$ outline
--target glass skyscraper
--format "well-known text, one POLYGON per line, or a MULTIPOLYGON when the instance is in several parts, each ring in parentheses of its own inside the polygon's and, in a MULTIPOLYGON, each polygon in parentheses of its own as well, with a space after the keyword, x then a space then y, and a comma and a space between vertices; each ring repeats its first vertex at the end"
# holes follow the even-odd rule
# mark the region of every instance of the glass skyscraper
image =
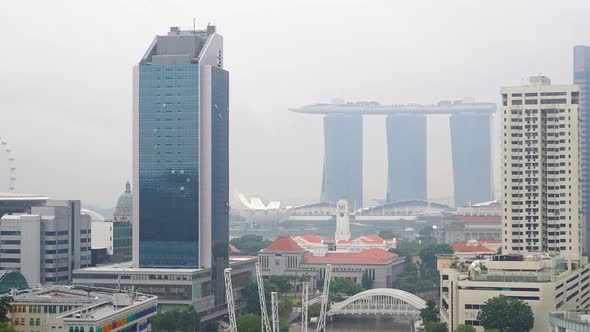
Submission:
POLYGON ((156 37, 139 63, 134 69, 134 140, 133 177, 135 192, 133 196, 133 236, 134 246, 133 261, 135 267, 186 268, 211 268, 212 277, 211 286, 215 293, 217 303, 223 303, 223 270, 228 264, 229 211, 228 196, 229 176, 228 159, 228 112, 229 74, 223 67, 223 39, 216 31, 215 26, 208 26, 206 30, 182 30, 173 27, 167 35, 156 37))
POLYGON ((574 84, 579 84, 581 97, 579 101, 582 121, 581 128, 581 138, 582 152, 581 156, 582 170, 582 197, 584 240, 583 246, 586 253, 590 248, 590 156, 590 66, 590 46, 574 46, 574 84))

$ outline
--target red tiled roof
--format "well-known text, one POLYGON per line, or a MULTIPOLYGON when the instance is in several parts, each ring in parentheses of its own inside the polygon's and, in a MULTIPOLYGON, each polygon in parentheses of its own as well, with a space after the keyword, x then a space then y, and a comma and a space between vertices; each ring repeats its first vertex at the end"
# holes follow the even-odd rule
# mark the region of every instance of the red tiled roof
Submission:
POLYGON ((269 251, 301 251, 303 250, 294 240, 289 237, 283 236, 279 236, 264 250, 269 251))
POLYGON ((234 246, 235 245, 229 244, 229 246, 230 252, 235 253, 239 252, 241 251, 234 246))
POLYGON ((312 234, 306 234, 300 236, 301 238, 311 243, 321 243, 324 239, 316 235, 312 234))
POLYGON ((390 259, 397 257, 397 255, 381 249, 376 248, 372 248, 359 253, 328 253, 324 256, 307 256, 304 263, 317 264, 357 264, 361 265, 366 264, 387 264, 390 259))
POLYGON ((464 243, 454 243, 450 245, 454 250, 456 252, 489 252, 493 253, 495 251, 484 246, 479 243, 476 245, 472 245, 464 243))

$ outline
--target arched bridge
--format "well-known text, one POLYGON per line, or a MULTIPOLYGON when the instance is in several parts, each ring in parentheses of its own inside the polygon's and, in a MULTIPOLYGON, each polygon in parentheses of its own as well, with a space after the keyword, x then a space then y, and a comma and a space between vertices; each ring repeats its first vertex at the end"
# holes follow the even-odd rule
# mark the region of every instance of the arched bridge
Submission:
POLYGON ((329 315, 348 314, 375 314, 405 316, 419 316, 421 309, 426 307, 426 302, 416 295, 397 289, 381 288, 383 289, 371 289, 357 294, 341 302, 333 304, 327 314, 329 315))

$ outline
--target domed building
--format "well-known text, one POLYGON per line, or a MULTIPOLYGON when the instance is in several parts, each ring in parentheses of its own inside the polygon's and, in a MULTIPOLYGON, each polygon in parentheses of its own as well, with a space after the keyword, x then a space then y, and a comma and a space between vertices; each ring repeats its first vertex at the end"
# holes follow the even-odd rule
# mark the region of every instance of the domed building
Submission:
POLYGON ((131 187, 129 181, 126 182, 125 190, 118 198, 116 207, 113 216, 114 222, 131 222, 132 218, 132 196, 131 187))

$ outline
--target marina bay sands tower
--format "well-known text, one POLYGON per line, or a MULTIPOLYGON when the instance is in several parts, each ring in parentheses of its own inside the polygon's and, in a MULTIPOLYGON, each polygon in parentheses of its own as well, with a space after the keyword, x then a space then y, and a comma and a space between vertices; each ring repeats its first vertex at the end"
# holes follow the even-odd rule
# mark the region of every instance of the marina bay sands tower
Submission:
POLYGON ((387 141, 388 174, 386 196, 388 202, 407 200, 427 200, 427 115, 441 114, 449 116, 453 171, 454 197, 455 207, 492 200, 491 118, 496 109, 496 105, 492 103, 467 103, 457 102, 440 102, 436 105, 401 105, 387 106, 372 102, 363 102, 339 104, 316 104, 290 110, 299 113, 324 115, 324 164, 321 197, 322 201, 336 202, 341 199, 347 199, 354 210, 363 206, 363 123, 362 118, 366 115, 380 115, 385 117, 385 126, 387 141))

